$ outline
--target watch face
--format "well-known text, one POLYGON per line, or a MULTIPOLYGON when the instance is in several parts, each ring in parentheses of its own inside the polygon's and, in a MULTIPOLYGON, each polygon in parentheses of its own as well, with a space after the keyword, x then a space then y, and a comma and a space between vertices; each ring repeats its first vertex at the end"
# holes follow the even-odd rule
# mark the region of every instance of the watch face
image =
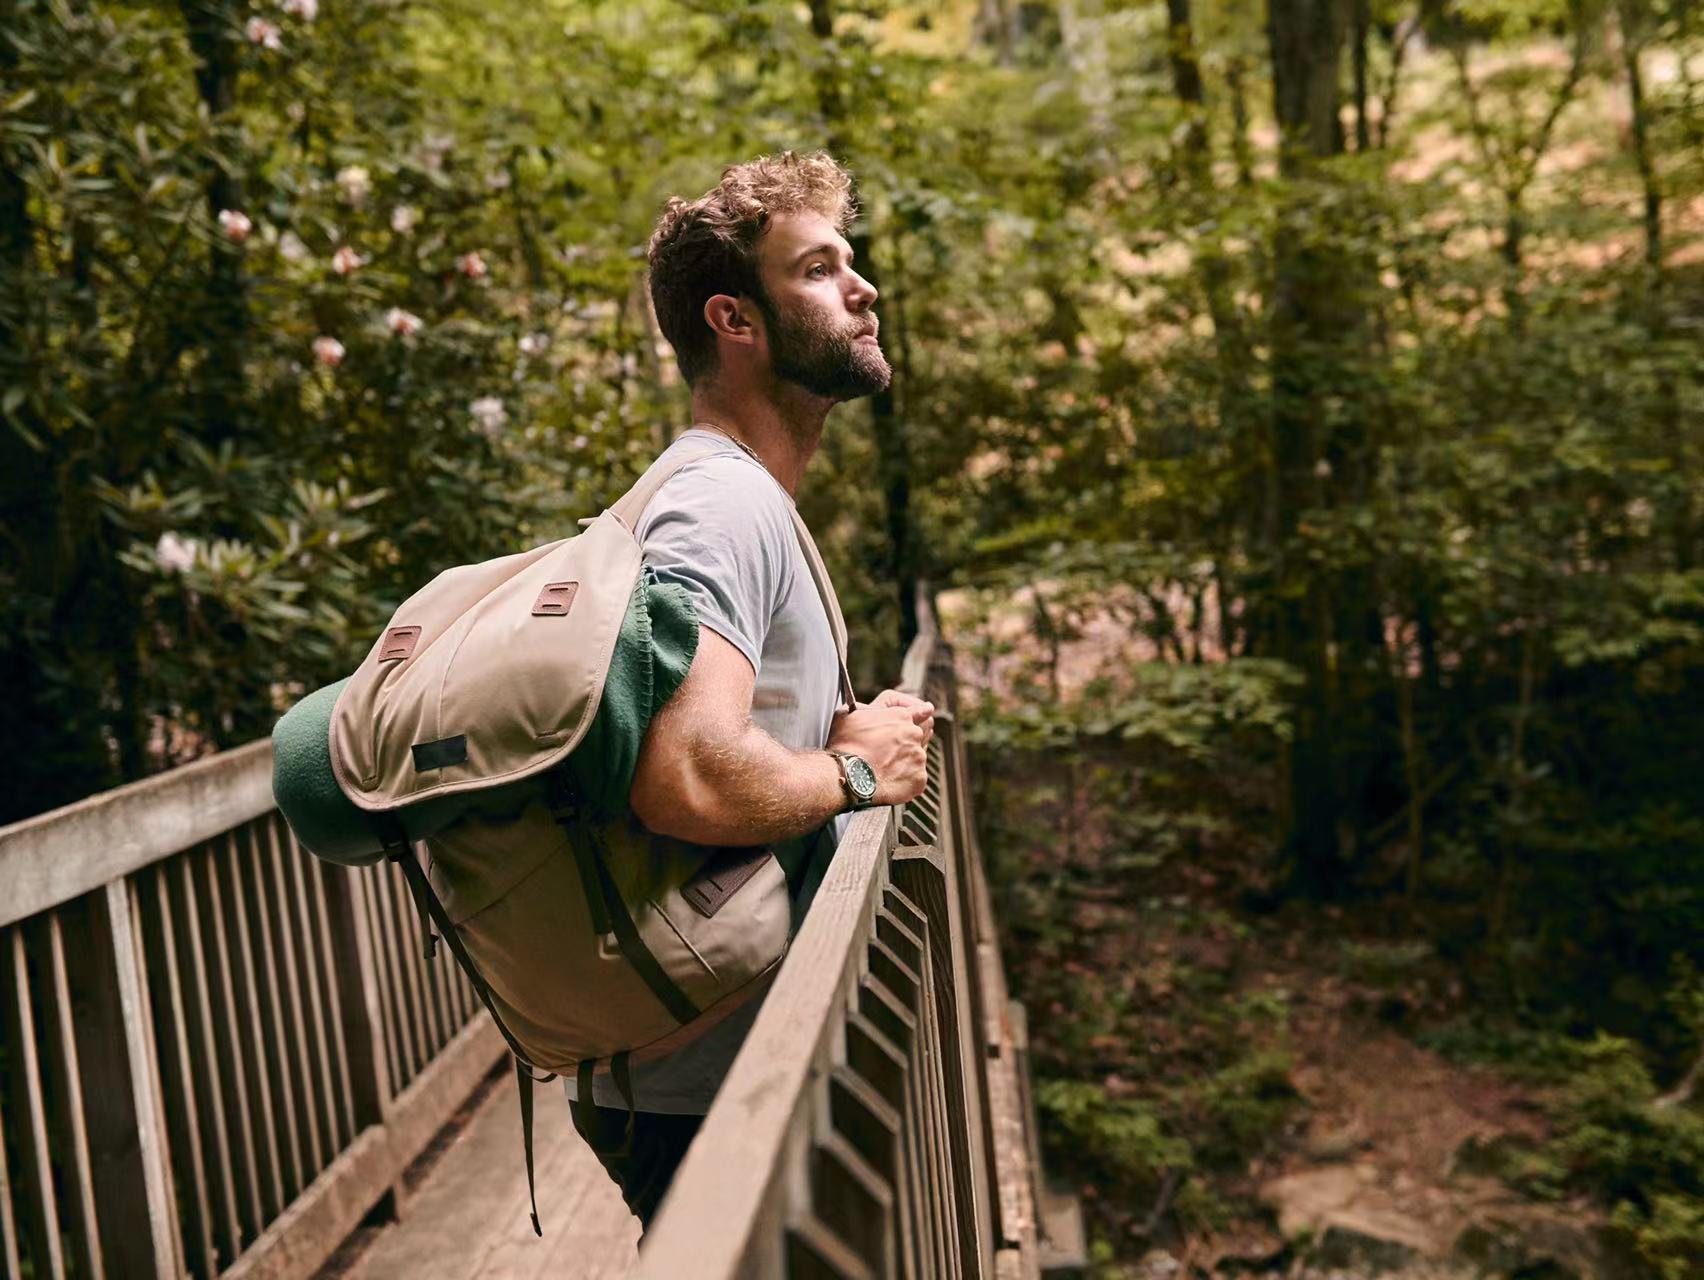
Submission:
POLYGON ((875 795, 877 784, 877 779, 871 766, 861 758, 851 755, 846 761, 846 775, 851 788, 860 801, 867 801, 875 795))

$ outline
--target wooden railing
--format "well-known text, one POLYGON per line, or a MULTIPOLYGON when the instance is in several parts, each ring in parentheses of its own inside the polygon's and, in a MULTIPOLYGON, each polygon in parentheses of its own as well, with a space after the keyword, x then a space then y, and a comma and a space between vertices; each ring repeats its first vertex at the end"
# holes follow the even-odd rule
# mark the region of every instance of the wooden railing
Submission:
POLYGON ((394 867, 353 873, 329 867, 300 850, 272 803, 270 743, 261 742, 0 830, 0 1257, 5 1277, 308 1276, 367 1213, 401 1195, 400 1176, 504 1050, 469 986, 444 955, 427 963, 406 889, 394 867))
POLYGON ((910 806, 859 813, 843 839, 804 924, 641 1250, 639 1280, 752 1280, 759 1277, 1032 1277, 1042 1266, 1037 1207, 1043 1202, 1029 1101, 1022 1010, 1007 997, 988 889, 971 820, 951 658, 925 606, 921 634, 906 656, 902 687, 934 702, 937 714, 926 792, 910 806))
MULTIPOLYGON (((403 1171, 503 1054, 503 1043, 446 951, 426 962, 406 888, 395 868, 339 871, 303 852, 272 804, 270 744, 261 742, 0 830, 0 1259, 5 1277, 308 1277, 375 1206, 401 1210, 403 1171)), ((924 633, 908 654, 902 683, 938 706, 926 794, 904 809, 858 814, 640 1258, 639 1275, 664 1280, 792 1276, 1029 1277, 1038 1274, 1038 1169, 1026 1079, 1022 1009, 1008 999, 970 813, 950 657, 924 607, 924 633)))

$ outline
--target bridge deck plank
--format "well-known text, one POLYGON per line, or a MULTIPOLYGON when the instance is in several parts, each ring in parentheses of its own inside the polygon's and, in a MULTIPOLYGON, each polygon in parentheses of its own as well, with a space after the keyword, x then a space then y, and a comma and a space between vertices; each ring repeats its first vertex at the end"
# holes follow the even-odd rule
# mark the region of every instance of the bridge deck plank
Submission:
POLYGON ((383 1280, 404 1276, 454 1276, 477 1280, 528 1280, 532 1277, 568 1276, 614 1280, 627 1274, 636 1258, 638 1228, 615 1187, 573 1129, 562 1087, 554 1081, 536 1088, 535 1149, 539 1213, 545 1236, 535 1237, 528 1222, 526 1185, 513 1074, 486 1098, 468 1124, 408 1198, 402 1220, 379 1234, 342 1278, 346 1280, 383 1280))

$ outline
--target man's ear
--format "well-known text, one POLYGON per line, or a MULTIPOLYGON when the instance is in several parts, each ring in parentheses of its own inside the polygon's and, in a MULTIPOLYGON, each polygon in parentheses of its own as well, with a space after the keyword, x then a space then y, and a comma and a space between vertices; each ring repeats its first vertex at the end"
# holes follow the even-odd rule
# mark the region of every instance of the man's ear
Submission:
POLYGON ((749 300, 725 294, 717 294, 706 300, 703 313, 706 324, 720 338, 743 345, 753 345, 756 341, 759 321, 756 316, 756 310, 749 300))

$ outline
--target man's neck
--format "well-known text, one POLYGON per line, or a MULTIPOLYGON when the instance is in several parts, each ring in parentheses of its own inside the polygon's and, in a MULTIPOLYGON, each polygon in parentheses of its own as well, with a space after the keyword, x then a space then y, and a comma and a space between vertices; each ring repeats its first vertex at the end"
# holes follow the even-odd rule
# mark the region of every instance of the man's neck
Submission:
POLYGON ((708 382, 694 389, 692 400, 693 422, 717 428, 748 446, 789 494, 795 496, 803 474, 820 443, 826 417, 834 403, 785 384, 776 384, 768 394, 736 394, 708 382))

